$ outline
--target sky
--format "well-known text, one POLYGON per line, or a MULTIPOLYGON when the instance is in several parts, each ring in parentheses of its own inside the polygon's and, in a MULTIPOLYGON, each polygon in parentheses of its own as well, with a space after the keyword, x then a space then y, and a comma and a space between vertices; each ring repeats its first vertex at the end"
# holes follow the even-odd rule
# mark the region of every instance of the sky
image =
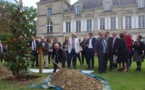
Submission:
MULTIPOLYGON (((29 7, 32 6, 36 8, 38 6, 35 4, 41 0, 22 0, 24 5, 29 7)), ((72 4, 78 0, 71 0, 71 4, 72 4)), ((13 0, 7 0, 5 1, 14 2, 14 0, 13 0)), ((18 0, 18 1, 19 1, 20 0, 18 0)))

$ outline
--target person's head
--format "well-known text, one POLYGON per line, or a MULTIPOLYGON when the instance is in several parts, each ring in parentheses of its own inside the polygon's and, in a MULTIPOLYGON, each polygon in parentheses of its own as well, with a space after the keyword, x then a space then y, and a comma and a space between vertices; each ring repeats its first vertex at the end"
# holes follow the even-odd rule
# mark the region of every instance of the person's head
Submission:
POLYGON ((72 34, 72 38, 75 38, 76 36, 77 35, 73 32, 72 34))
POLYGON ((35 40, 35 37, 33 36, 31 37, 32 41, 35 40))
POLYGON ((83 40, 86 41, 87 39, 85 36, 83 40))
POLYGON ((108 37, 109 35, 109 31, 105 31, 104 35, 106 36, 104 37, 108 37))
POLYGON ((65 42, 68 42, 69 38, 67 37, 65 37, 65 42))
POLYGON ((59 44, 55 43, 57 44, 54 44, 54 48, 56 51, 59 50, 59 44))
POLYGON ((0 44, 2 44, 2 41, 0 39, 0 44))
POLYGON ((101 35, 101 39, 105 40, 103 39, 105 39, 105 35, 102 33, 103 34, 99 34, 101 35))
POLYGON ((139 35, 137 37, 137 41, 141 41, 142 37, 143 36, 139 35))
POLYGON ((59 38, 55 37, 55 42, 58 43, 58 39, 59 38))
POLYGON ((89 38, 92 38, 93 37, 93 33, 89 33, 89 38))
POLYGON ((126 38, 125 37, 124 33, 120 33, 119 37, 122 39, 126 38))
POLYGON ((41 42, 45 42, 45 38, 43 37, 41 37, 41 42))
POLYGON ((113 38, 117 36, 117 35, 114 31, 112 35, 113 38))
POLYGON ((47 43, 51 43, 51 38, 48 38, 47 41, 47 43))
POLYGON ((124 29, 122 33, 126 36, 127 33, 126 30, 125 31, 124 29))
POLYGON ((98 34, 101 38, 102 32, 103 31, 100 31, 99 30, 98 34))

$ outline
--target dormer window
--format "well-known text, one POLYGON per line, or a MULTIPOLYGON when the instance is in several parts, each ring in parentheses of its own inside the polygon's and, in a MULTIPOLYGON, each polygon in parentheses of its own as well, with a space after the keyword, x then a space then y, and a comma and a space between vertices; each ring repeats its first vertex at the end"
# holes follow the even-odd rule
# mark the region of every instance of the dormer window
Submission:
POLYGON ((111 9, 111 2, 105 2, 104 7, 105 11, 110 11, 111 9))
POLYGON ((76 6, 76 14, 81 14, 81 6, 76 6))
POLYGON ((138 0, 138 8, 144 8, 145 6, 145 0, 138 0))

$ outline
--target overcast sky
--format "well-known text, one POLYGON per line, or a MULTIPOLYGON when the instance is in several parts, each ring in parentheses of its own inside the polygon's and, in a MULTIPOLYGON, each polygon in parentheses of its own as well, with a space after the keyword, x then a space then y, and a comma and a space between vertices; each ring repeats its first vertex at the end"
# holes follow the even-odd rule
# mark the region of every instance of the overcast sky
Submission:
MULTIPOLYGON (((36 3, 40 1, 41 0, 22 0, 24 5, 27 6, 32 6, 37 7, 36 4, 36 3)), ((71 3, 73 3, 77 1, 78 0, 71 0, 71 3)), ((14 2, 14 0, 13 0, 7 0, 5 1, 14 2)), ((19 1, 20 0, 18 0, 18 1, 19 1)))

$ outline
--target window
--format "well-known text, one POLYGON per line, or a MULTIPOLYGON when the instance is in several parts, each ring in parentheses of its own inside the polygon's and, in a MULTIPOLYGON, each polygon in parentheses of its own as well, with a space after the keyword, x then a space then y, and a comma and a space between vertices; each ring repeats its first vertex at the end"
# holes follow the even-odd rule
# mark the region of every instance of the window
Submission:
POLYGON ((66 32, 71 32, 71 23, 70 22, 66 22, 66 32))
POLYGON ((87 20, 87 31, 91 31, 92 29, 92 20, 87 20))
POLYGON ((139 22, 138 20, 139 28, 145 28, 145 15, 143 15, 139 16, 139 20, 138 18, 139 22))
POLYGON ((48 8, 48 17, 51 17, 52 13, 52 8, 48 8))
POLYGON ((106 2, 104 6, 106 12, 107 11, 111 10, 111 2, 106 2))
POLYGON ((47 32, 48 34, 52 34, 53 28, 53 23, 49 21, 47 24, 47 32))
POLYGON ((80 32, 81 30, 81 21, 76 21, 76 32, 80 32))
POLYGON ((101 18, 100 21, 100 29, 104 30, 105 28, 105 18, 101 18))
POLYGON ((81 14, 81 6, 76 6, 76 14, 81 14))
POLYGON ((116 29, 116 17, 111 17, 111 29, 116 29))
POLYGON ((131 16, 127 16, 125 19, 125 25, 126 29, 131 29, 132 27, 132 23, 131 16))
POLYGON ((145 0, 138 0, 138 8, 144 8, 145 6, 145 0))

